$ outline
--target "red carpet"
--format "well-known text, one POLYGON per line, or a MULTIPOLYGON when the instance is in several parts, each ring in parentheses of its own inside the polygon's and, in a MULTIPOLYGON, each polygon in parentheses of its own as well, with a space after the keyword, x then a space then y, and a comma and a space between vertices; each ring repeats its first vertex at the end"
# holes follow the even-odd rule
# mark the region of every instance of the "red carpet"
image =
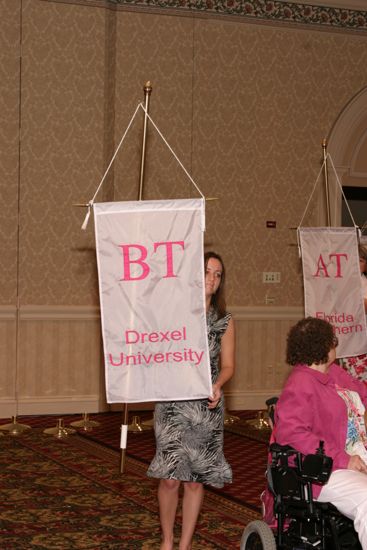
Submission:
MULTIPOLYGON (((0 482, 2 498, 0 502, 0 550, 158 550, 160 546, 160 532, 157 497, 157 482, 145 476, 146 466, 143 462, 127 456, 124 475, 119 472, 119 452, 78 434, 71 435, 63 440, 44 434, 42 428, 38 427, 16 436, 5 435, 0 441, 0 482)), ((257 517, 257 513, 222 496, 207 491, 194 538, 193 550, 237 550, 244 526, 257 517)), ((181 519, 179 513, 175 527, 175 539, 177 548, 181 519)), ((35 425, 41 419, 34 419, 35 425)))
MULTIPOLYGON (((265 481, 264 477, 267 458, 267 434, 261 434, 246 427, 245 420, 256 416, 256 411, 236 411, 235 414, 241 418, 240 422, 229 426, 224 435, 224 449, 225 455, 233 470, 233 483, 219 490, 206 487, 210 492, 226 497, 234 502, 248 507, 255 511, 260 511, 260 504, 259 497, 264 487, 265 481), (240 434, 232 433, 232 426, 235 431, 244 432, 240 434)), ((112 449, 118 450, 120 445, 120 428, 123 416, 118 412, 90 415, 90 419, 98 421, 100 425, 89 432, 79 429, 79 433, 84 437, 102 444, 112 449)), ((129 431, 127 443, 127 455, 139 461, 144 465, 148 465, 154 454, 155 448, 154 433, 152 429, 144 432, 134 433, 129 431)), ((39 416, 27 417, 18 417, 18 421, 35 427, 44 428, 56 426, 58 416, 39 416)), ((68 415, 63 417, 65 426, 76 420, 82 420, 80 415, 68 415)), ((134 413, 129 414, 129 423, 133 414, 139 414, 142 420, 152 418, 152 412, 134 413)), ((2 420, 0 425, 10 421, 2 420)))

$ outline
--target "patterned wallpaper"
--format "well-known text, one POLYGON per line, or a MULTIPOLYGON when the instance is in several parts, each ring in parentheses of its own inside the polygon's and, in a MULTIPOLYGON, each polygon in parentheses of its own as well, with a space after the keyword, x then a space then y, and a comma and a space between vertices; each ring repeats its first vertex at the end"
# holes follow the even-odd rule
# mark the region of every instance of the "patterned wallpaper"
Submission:
POLYGON ((23 52, 21 90, 22 118, 22 140, 20 178, 21 207, 20 212, 20 296, 22 304, 84 304, 96 299, 95 253, 92 233, 80 231, 82 211, 72 204, 85 202, 94 191, 104 163, 105 137, 109 123, 105 115, 105 107, 108 67, 105 63, 106 11, 27 0, 22 1, 22 48, 23 52))
POLYGON ((17 253, 18 231, 18 184, 19 162, 19 91, 20 68, 19 62, 20 8, 19 1, 12 5, 6 0, 0 0, 1 23, 0 42, 0 159, 0 251, 1 255, 0 270, 0 303, 5 305, 16 304, 17 288, 17 253))
MULTIPOLYGON (((8 76, 0 81, 3 123, 0 157, 1 187, 6 207, 0 217, 1 268, 0 304, 15 304, 17 280, 21 305, 90 305, 98 303, 93 229, 93 222, 84 233, 80 229, 86 210, 72 206, 90 200, 136 107, 143 98, 143 83, 152 80, 151 115, 204 194, 219 200, 207 203, 206 245, 223 253, 229 272, 228 303, 235 305, 264 305, 266 291, 270 291, 277 305, 300 305, 302 300, 301 278, 293 228, 299 223, 320 167, 322 155, 321 142, 348 101, 366 85, 367 34, 358 30, 323 32, 314 27, 283 25, 256 25, 234 18, 178 16, 178 12, 131 11, 104 1, 0 0, 3 16, 0 22, 0 68, 8 76), (283 284, 269 288, 261 283, 261 271, 281 271, 283 284), (276 220, 277 229, 266 229, 266 220, 276 220), (19 106, 21 115, 21 143, 19 156, 19 106), (17 246, 18 211, 20 223, 19 250, 17 246), (22 46, 22 59, 19 65, 20 42, 22 46), (16 259, 19 252, 19 279, 16 259)), ((144 198, 198 196, 195 190, 155 132, 149 128, 144 198)), ((142 120, 141 116, 132 127, 97 200, 124 200, 137 199, 142 120)), ((311 205, 306 224, 316 223, 316 204, 311 205)), ((244 1, 241 6, 262 4, 244 1)))

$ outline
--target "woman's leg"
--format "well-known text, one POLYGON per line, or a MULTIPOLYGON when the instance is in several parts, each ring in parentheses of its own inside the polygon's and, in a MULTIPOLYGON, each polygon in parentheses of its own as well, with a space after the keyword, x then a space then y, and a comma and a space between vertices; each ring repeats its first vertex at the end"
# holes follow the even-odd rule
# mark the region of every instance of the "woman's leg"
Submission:
POLYGON ((332 473, 328 482, 322 489, 320 494, 317 500, 323 502, 331 502, 340 512, 354 521, 354 526, 359 538, 363 550, 367 550, 367 474, 345 469, 347 470, 337 470, 332 473))
POLYGON ((161 479, 158 488, 158 497, 162 535, 161 550, 173 550, 174 530, 174 526, 179 494, 180 481, 171 479, 161 479))
POLYGON ((184 482, 184 492, 182 506, 182 530, 179 548, 179 550, 190 550, 192 539, 197 521, 201 508, 203 500, 204 492, 203 484, 194 482, 184 482))

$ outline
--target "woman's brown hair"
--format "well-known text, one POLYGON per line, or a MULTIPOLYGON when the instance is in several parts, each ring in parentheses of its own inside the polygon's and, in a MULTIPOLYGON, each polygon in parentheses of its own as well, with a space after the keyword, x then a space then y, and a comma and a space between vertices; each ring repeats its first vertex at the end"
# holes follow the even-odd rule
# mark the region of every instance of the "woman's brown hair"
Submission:
POLYGON ((205 273, 206 271, 207 265, 210 258, 216 259, 221 263, 222 269, 221 280, 218 288, 215 294, 211 298, 211 302, 210 304, 218 314, 219 318, 225 317, 226 311, 225 288, 225 269, 223 261, 220 255, 212 251, 209 251, 204 254, 204 261, 205 273))
POLYGON ((291 328, 288 334, 286 358, 288 364, 292 366, 299 364, 305 364, 309 366, 313 364, 319 365, 327 362, 330 350, 334 348, 338 345, 338 340, 334 333, 333 326, 325 320, 312 317, 308 317, 301 320, 291 328))

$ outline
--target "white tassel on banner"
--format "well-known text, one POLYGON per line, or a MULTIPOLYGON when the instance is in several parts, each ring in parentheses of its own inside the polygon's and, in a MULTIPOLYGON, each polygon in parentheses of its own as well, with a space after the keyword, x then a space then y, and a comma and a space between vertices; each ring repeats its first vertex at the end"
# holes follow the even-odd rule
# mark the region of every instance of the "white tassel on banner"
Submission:
POLYGON ((122 426, 121 424, 121 431, 120 444, 120 448, 122 449, 126 449, 127 440, 128 426, 127 424, 123 424, 122 426))
POLYGON ((83 223, 81 228, 82 230, 86 230, 89 220, 91 214, 91 210, 93 205, 92 201, 89 201, 87 208, 87 212, 83 223))

